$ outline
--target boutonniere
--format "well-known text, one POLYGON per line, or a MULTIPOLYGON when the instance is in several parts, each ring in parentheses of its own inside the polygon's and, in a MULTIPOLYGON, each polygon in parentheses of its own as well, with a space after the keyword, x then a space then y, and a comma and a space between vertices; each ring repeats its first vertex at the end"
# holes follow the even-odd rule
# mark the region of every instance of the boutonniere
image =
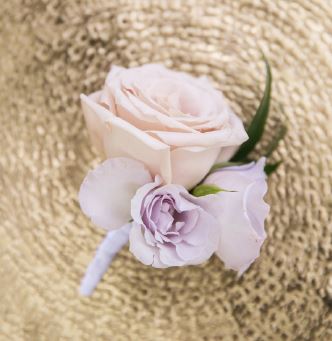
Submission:
POLYGON ((96 226, 105 229, 107 233, 88 268, 81 284, 81 294, 90 295, 120 249, 129 242, 129 250, 143 264, 158 268, 199 264, 209 259, 214 253, 224 262, 225 266, 242 274, 255 260, 266 237, 264 223, 269 211, 269 205, 263 200, 267 190, 267 176, 277 169, 280 162, 271 164, 266 161, 287 131, 283 125, 264 155, 257 160, 251 160, 250 154, 262 137, 269 110, 272 77, 268 62, 264 58, 267 72, 264 95, 250 125, 245 129, 241 120, 232 110, 222 93, 214 88, 206 77, 196 78, 186 73, 170 70, 161 65, 150 64, 128 69, 112 65, 102 90, 88 96, 81 95, 82 106, 86 122, 93 144, 105 157, 105 161, 87 174, 79 190, 79 201, 82 210, 96 226))

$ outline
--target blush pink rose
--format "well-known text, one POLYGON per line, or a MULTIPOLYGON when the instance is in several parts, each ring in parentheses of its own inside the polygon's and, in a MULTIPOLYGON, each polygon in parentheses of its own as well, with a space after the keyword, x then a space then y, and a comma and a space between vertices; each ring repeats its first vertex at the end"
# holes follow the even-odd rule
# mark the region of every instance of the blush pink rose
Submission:
POLYGON ((109 158, 120 157, 129 157, 141 161, 146 165, 153 176, 160 174, 166 183, 175 183, 183 186, 188 189, 197 184, 206 174, 215 162, 228 160, 237 147, 248 138, 241 121, 230 108, 221 92, 214 89, 208 79, 203 77, 197 78, 185 73, 170 70, 161 65, 148 64, 140 67, 128 69, 121 67, 113 66, 107 78, 103 89, 88 96, 81 95, 83 111, 92 140, 96 147, 109 158))

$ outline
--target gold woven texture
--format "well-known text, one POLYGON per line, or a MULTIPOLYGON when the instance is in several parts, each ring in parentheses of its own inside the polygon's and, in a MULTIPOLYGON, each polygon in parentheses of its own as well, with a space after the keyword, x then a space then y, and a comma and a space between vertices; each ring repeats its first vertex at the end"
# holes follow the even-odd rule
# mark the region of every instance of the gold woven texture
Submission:
POLYGON ((150 341, 271 340, 332 340, 332 198, 332 3, 328 0, 214 0, 199 1, 25 0, 0 0, 0 293, 0 340, 31 341, 146 340, 150 341), (141 265, 126 249, 121 251, 92 297, 82 299, 78 294, 79 282, 103 235, 80 211, 77 199, 79 186, 88 169, 101 162, 89 141, 79 103, 79 94, 99 90, 111 63, 129 67, 155 61, 197 75, 208 75, 230 100, 235 111, 248 122, 259 102, 264 86, 265 72, 259 49, 264 51, 271 64, 273 72, 273 100, 267 136, 260 147, 267 143, 280 120, 288 124, 289 132, 272 159, 285 161, 270 179, 268 201, 272 208, 266 227, 268 236, 260 258, 240 280, 215 257, 202 266, 158 270, 141 265))

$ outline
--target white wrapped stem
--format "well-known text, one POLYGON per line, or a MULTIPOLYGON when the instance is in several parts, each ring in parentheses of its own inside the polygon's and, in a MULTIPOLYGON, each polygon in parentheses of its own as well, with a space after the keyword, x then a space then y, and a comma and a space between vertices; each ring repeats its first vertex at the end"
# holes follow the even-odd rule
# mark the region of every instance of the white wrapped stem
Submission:
POLYGON ((97 250, 94 258, 89 265, 80 286, 80 294, 84 296, 90 296, 93 292, 95 288, 100 281, 104 274, 110 266, 113 259, 116 255, 129 240, 129 234, 131 227, 131 223, 130 223, 123 226, 119 229, 108 232, 106 236, 99 246, 97 250))

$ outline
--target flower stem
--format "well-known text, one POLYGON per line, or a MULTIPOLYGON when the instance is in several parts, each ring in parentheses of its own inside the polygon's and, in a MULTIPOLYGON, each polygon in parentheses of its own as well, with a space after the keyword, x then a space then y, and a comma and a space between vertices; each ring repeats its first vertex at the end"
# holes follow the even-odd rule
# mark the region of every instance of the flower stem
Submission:
POLYGON ((129 234, 131 227, 130 223, 123 226, 119 229, 109 231, 104 239, 99 246, 97 250, 94 258, 89 265, 86 272, 84 277, 81 282, 80 291, 81 296, 90 296, 93 292, 95 288, 100 281, 107 270, 111 264, 112 260, 116 255, 129 240, 129 234))

